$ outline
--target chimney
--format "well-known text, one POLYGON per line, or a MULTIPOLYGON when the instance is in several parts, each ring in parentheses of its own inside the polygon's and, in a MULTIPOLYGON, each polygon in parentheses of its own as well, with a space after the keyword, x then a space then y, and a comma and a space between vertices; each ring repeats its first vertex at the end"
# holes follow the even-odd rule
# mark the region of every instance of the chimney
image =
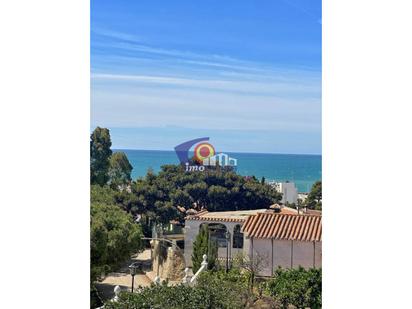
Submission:
POLYGON ((281 211, 281 206, 278 204, 274 204, 269 207, 272 211, 273 210, 274 213, 280 213, 281 211))

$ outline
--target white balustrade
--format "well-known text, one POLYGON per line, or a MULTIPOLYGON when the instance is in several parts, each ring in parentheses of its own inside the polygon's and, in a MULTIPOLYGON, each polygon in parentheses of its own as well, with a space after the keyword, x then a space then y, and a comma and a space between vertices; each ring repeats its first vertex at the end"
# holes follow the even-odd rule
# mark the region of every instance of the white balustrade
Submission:
POLYGON ((185 275, 183 279, 183 283, 186 284, 192 285, 195 284, 197 279, 201 272, 205 271, 206 270, 208 265, 207 260, 207 256, 205 253, 203 256, 203 260, 199 269, 193 277, 190 277, 188 268, 185 269, 185 275))

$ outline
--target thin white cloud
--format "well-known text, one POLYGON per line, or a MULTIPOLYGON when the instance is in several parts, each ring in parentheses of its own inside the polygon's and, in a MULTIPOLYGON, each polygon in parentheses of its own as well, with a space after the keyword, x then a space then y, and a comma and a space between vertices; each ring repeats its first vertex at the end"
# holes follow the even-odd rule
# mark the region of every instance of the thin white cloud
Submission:
MULTIPOLYGON (((173 60, 179 63, 184 63, 209 67, 230 69, 242 71, 246 71, 258 73, 274 74, 279 73, 279 68, 274 68, 265 63, 261 63, 253 61, 249 61, 232 57, 226 55, 199 53, 187 50, 167 49, 148 45, 144 43, 142 39, 129 34, 97 29, 93 31, 96 33, 112 39, 111 41, 102 41, 92 42, 92 47, 117 49, 119 51, 124 51, 142 53, 148 55, 155 55, 171 57, 169 60, 173 60)), ((313 69, 303 68, 293 69, 281 69, 291 72, 298 72, 307 73, 304 71, 313 71, 313 69)), ((138 57, 138 54, 127 56, 131 59, 138 57)), ((106 53, 105 58, 111 55, 106 53)))
POLYGON ((292 94, 305 93, 309 96, 315 96, 320 94, 318 83, 310 83, 308 84, 298 80, 286 82, 270 80, 262 80, 258 81, 250 80, 234 80, 212 79, 203 79, 185 78, 158 76, 144 75, 109 74, 99 73, 93 73, 91 76, 92 80, 128 81, 138 83, 149 83, 163 85, 185 87, 194 87, 217 91, 239 92, 244 94, 275 95, 278 93, 283 93, 288 92, 292 94))
POLYGON ((160 48, 148 45, 142 39, 125 34, 107 31, 98 31, 100 35, 104 35, 107 39, 92 41, 92 48, 105 50, 103 55, 93 54, 92 61, 92 124, 110 127, 143 127, 185 126, 195 128, 230 130, 272 130, 276 132, 306 132, 318 135, 321 130, 321 78, 319 69, 301 68, 278 68, 262 63, 241 60, 223 55, 197 53, 190 51, 160 48))

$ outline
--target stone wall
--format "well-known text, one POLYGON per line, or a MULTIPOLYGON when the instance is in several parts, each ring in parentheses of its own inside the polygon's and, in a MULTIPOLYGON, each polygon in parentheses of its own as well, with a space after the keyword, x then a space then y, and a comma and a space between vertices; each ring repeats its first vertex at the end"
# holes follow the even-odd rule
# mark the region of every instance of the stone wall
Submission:
POLYGON ((159 271, 159 275, 162 280, 177 281, 181 281, 184 276, 185 263, 184 259, 183 252, 174 246, 166 248, 164 244, 159 245, 159 241, 152 241, 153 257, 153 272, 157 274, 159 271))

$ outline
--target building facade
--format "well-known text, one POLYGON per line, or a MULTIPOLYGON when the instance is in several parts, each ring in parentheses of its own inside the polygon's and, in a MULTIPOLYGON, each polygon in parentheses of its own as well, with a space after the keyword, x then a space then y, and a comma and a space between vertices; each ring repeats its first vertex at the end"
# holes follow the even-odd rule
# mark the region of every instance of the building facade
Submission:
POLYGON ((276 268, 280 266, 286 268, 302 266, 306 268, 321 267, 322 260, 321 221, 321 214, 314 215, 298 214, 296 210, 284 207, 278 213, 268 209, 226 212, 211 212, 203 211, 191 216, 186 217, 185 232, 185 247, 184 254, 187 268, 192 266, 191 256, 193 251, 193 243, 202 225, 207 224, 218 244, 218 258, 222 260, 235 258, 240 253, 255 261, 259 261, 259 275, 266 276, 271 276, 276 268))
POLYGON ((260 275, 265 276, 271 276, 276 268, 280 267, 287 268, 293 268, 301 266, 305 268, 310 268, 314 267, 318 268, 322 266, 322 229, 321 225, 322 219, 321 215, 293 214, 261 213, 250 217, 244 222, 242 229, 245 239, 245 252, 253 259, 258 260, 262 264, 258 266, 260 275))
POLYGON ((295 203, 296 205, 298 198, 298 192, 296 187, 294 183, 292 182, 275 182, 273 185, 279 193, 282 193, 282 199, 280 202, 283 204, 289 203, 290 204, 295 203))

